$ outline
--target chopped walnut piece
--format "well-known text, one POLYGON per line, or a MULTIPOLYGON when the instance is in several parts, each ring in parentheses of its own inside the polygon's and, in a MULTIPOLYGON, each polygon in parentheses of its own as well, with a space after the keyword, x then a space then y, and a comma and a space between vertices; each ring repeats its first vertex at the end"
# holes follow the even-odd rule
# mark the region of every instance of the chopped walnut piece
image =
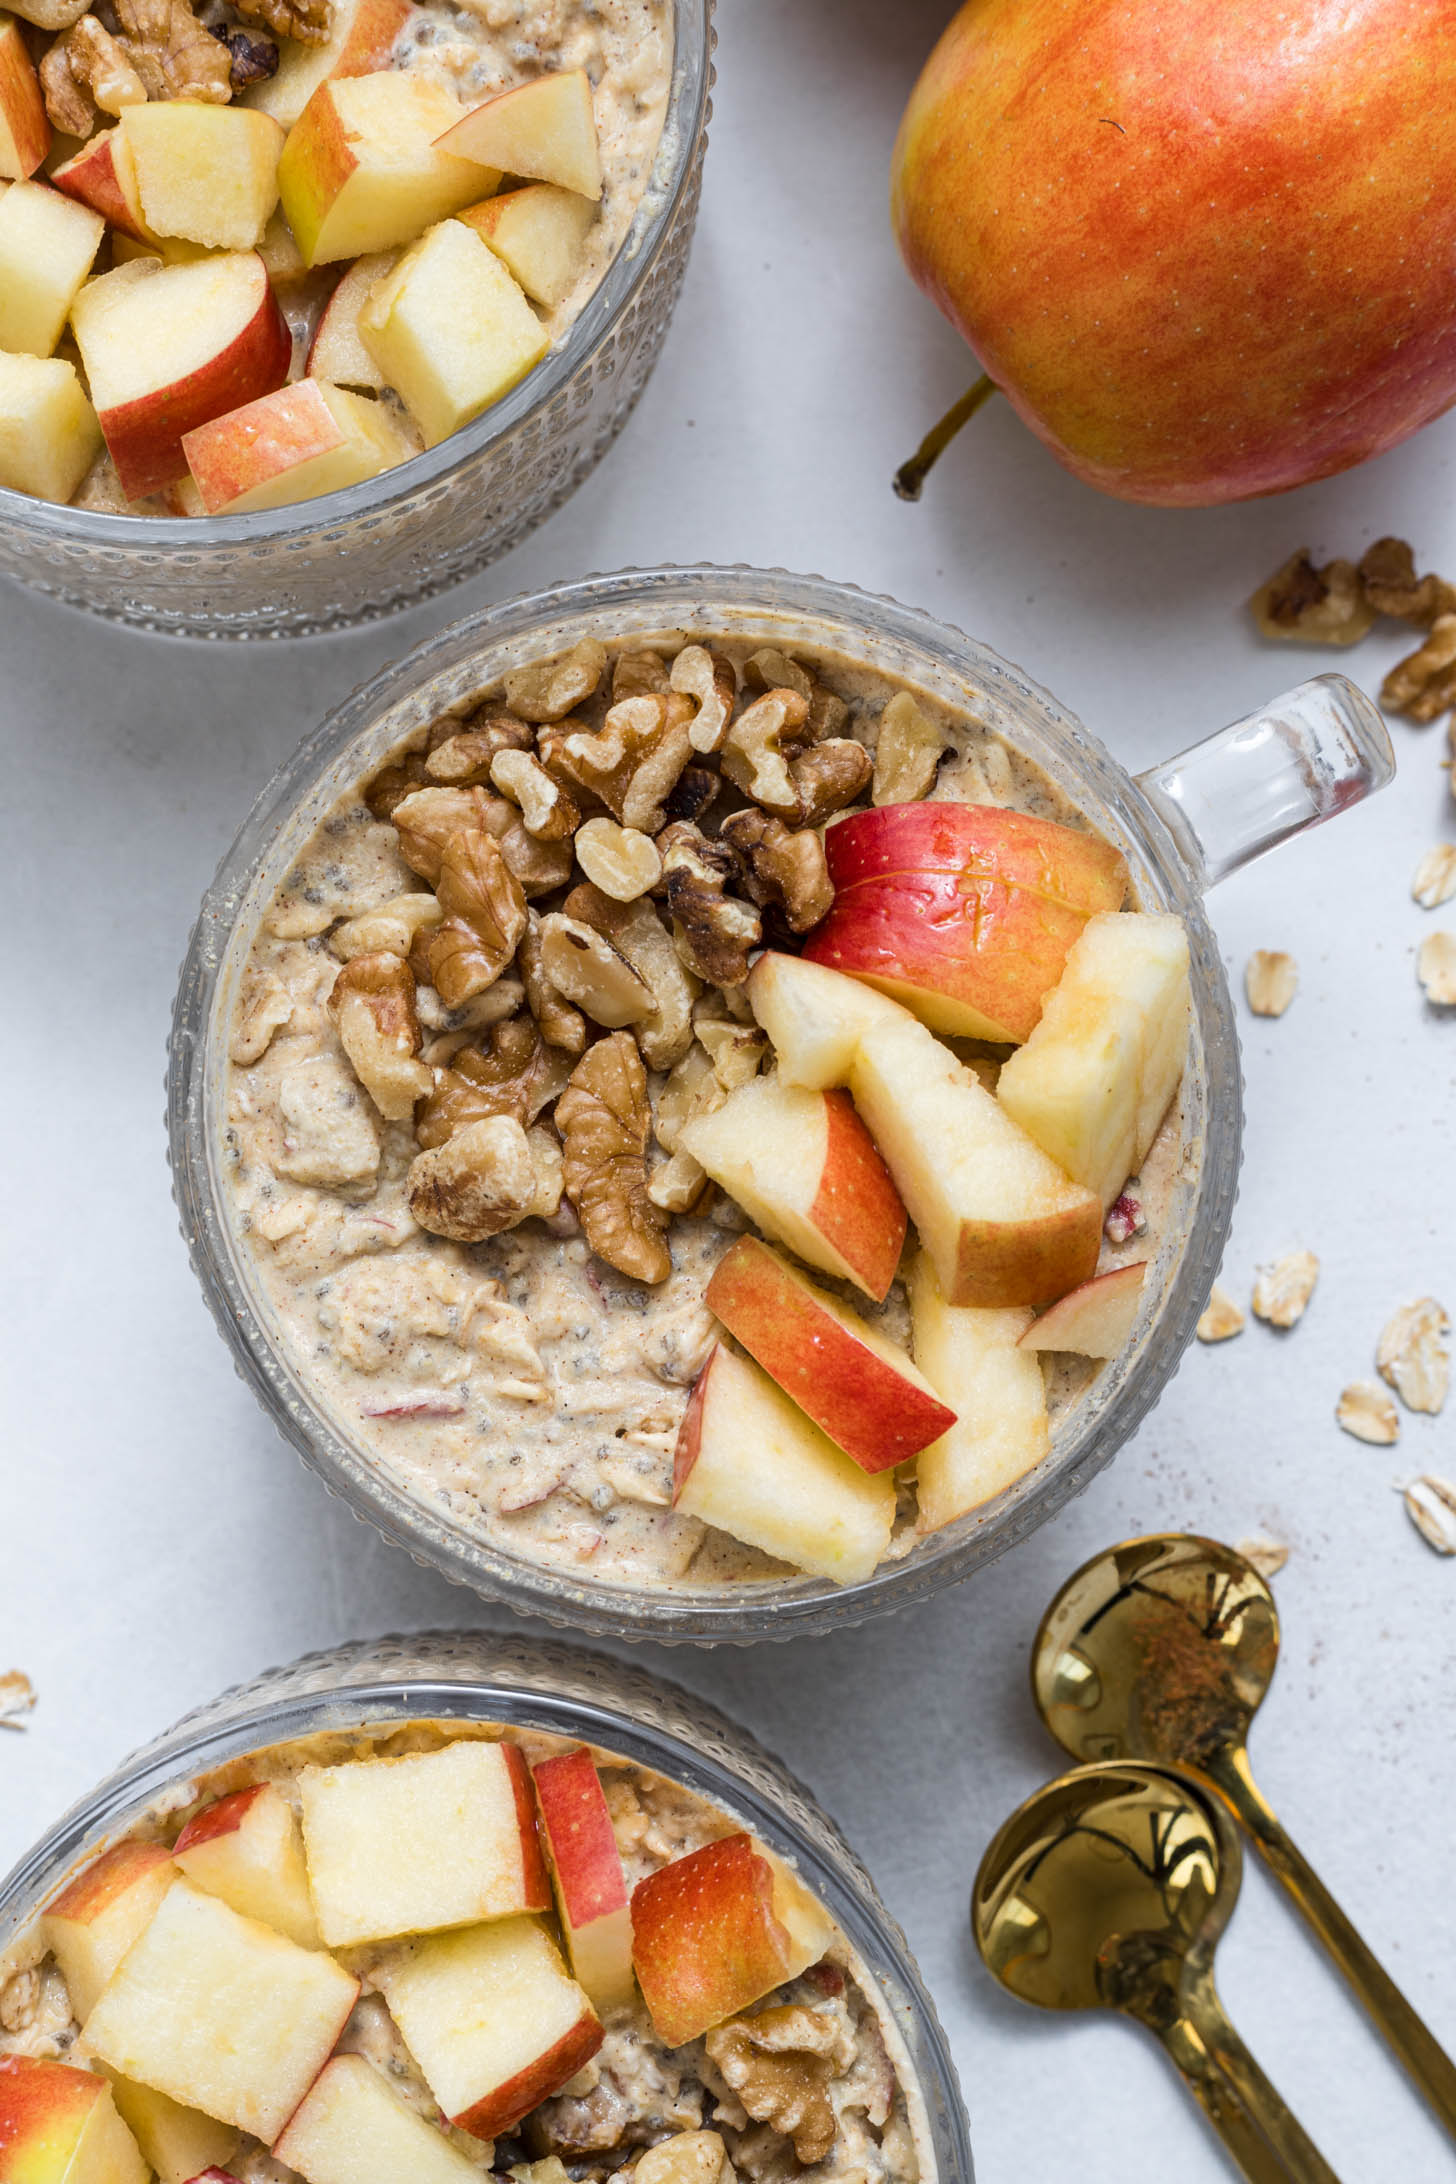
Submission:
POLYGON ((538 841, 557 842, 574 834, 581 821, 580 811, 571 796, 543 767, 534 754, 514 749, 499 750, 491 764, 490 776, 492 784, 520 808, 523 827, 538 841))
POLYGON ((47 113, 54 127, 66 134, 85 138, 96 128, 101 113, 116 117, 128 106, 147 102, 148 90, 124 48, 94 14, 83 13, 40 59, 38 71, 47 113))
POLYGON ((588 1242, 598 1256, 630 1277, 653 1284, 666 1280, 672 1264, 664 1234, 665 1218, 647 1196, 646 1152, 650 1123, 645 1070, 635 1042, 627 1031, 617 1031, 593 1045, 577 1064, 555 1110, 563 1141, 565 1190, 580 1219, 588 1242))
POLYGON ((329 935, 329 949, 345 962, 359 955, 383 952, 408 955, 419 932, 439 923, 443 913, 434 894, 419 892, 402 894, 341 924, 329 935))
POLYGON ((696 1020, 696 1036, 712 1059, 714 1074, 725 1092, 731 1092, 756 1076, 769 1051, 767 1036, 754 1024, 745 1025, 734 1020, 701 1015, 696 1020))
POLYGON ((530 1216, 553 1214, 560 1197, 560 1176, 552 1177, 551 1164, 540 1141, 545 1133, 528 1133, 514 1116, 499 1114, 469 1125, 435 1148, 421 1152, 410 1166, 406 1185, 408 1209, 420 1229, 463 1243, 477 1242, 515 1226, 530 1216))
POLYGON ((527 929, 518 948, 517 960, 530 1010, 548 1044, 568 1054, 580 1055, 588 1042, 585 1018, 556 988, 545 971, 542 955, 539 915, 528 911, 527 929))
POLYGON ((38 29, 53 32, 64 30, 75 22, 85 10, 84 0, 15 0, 8 12, 38 29))
POLYGON ((881 714, 874 758, 873 804, 881 806, 923 799, 932 787, 947 740, 939 727, 926 715, 906 691, 893 696, 881 714))
POLYGON ((793 740, 793 731, 805 724, 809 709, 807 699, 791 689, 772 689, 750 704, 730 726, 721 747, 721 770, 732 783, 761 806, 779 816, 798 820, 803 799, 791 773, 784 742, 793 740))
POLYGON ((1441 1555, 1456 1555, 1456 1486, 1433 1474, 1425 1474, 1413 1481, 1404 1489, 1403 1498, 1407 1514, 1428 1545, 1441 1555))
POLYGON ((1361 640, 1375 624, 1375 608, 1367 601, 1354 565, 1338 558, 1317 569, 1306 548, 1295 553, 1251 598, 1249 606, 1259 630, 1265 637, 1314 643, 1348 645, 1361 640))
POLYGON ((761 919, 750 905, 726 894, 727 884, 742 877, 742 866, 731 845, 707 839, 692 823, 674 822, 659 838, 668 908, 677 925, 682 951, 690 968, 708 983, 723 987, 741 984, 747 978, 749 953, 761 942, 761 919))
POLYGON ((661 877, 661 857, 652 837, 638 830, 623 828, 607 816, 592 819, 579 828, 574 840, 575 859, 588 881, 612 899, 627 903, 650 891, 661 877))
POLYGON ((664 811, 669 822, 681 820, 695 821, 703 816, 716 800, 722 790, 722 778, 715 769, 688 763, 664 801, 664 811))
POLYGON ((679 2133, 649 2149, 629 2173, 632 2184, 736 2184, 736 2174, 721 2136, 716 2131, 701 2130, 679 2133))
POLYGON ((1456 1006, 1456 934, 1442 930, 1430 934, 1422 941, 1417 952, 1417 975, 1427 1000, 1433 1005, 1443 1007, 1456 1006))
POLYGON ((1420 724, 1428 724, 1456 706, 1456 611, 1437 617, 1423 646, 1393 667, 1381 686, 1381 704, 1420 724))
POLYGON ((419 1145, 427 1150, 443 1143, 465 1126, 503 1112, 529 1125, 567 1084, 570 1064, 566 1056, 545 1043, 532 1017, 516 1017, 492 1028, 488 1042, 477 1047, 467 1044, 456 1051, 446 1065, 434 1068, 432 1088, 416 1115, 415 1132, 419 1145))
POLYGON ((33 1684, 24 1672, 16 1670, 0 1673, 0 1727, 19 1731, 23 1725, 22 1717, 34 1710, 37 1697, 33 1684))
POLYGON ((688 730, 693 701, 672 692, 624 699, 611 706, 599 730, 561 728, 540 740, 541 759, 549 771, 603 803, 621 824, 653 835, 666 821, 664 804, 690 756, 688 730))
POLYGON ((270 80, 278 71, 280 57, 278 45, 271 39, 255 37, 241 30, 227 30, 220 26, 212 26, 212 34, 224 43, 229 55, 229 82, 234 92, 242 91, 257 83, 270 80))
POLYGON ((363 800, 373 816, 380 821, 391 821, 399 804, 406 798, 429 784, 426 758, 420 753, 412 752, 381 769, 369 782, 363 792, 363 800))
POLYGON ((716 1075, 711 1055, 700 1045, 696 1043, 673 1069, 659 1095, 653 1113, 653 1130, 658 1142, 668 1154, 676 1151, 681 1128, 698 1114, 715 1111, 728 1096, 716 1075))
POLYGON ((704 2048, 729 2089, 749 2116, 792 2140, 797 2159, 807 2166, 824 2159, 835 2143, 838 2125, 828 2088, 838 2059, 839 2035, 832 2022, 802 2005, 772 2006, 755 2016, 730 2020, 704 2034, 704 2048))
POLYGON ((466 830, 487 827, 490 810, 493 800, 478 788, 425 787, 412 789, 394 803, 389 815, 398 833, 398 848, 405 862, 432 886, 438 881, 445 847, 453 836, 466 830))
POLYGON ((510 962, 526 926, 526 902, 520 885, 508 866, 499 843, 492 834, 479 827, 465 829, 447 839, 435 887, 444 917, 441 926, 420 935, 412 960, 423 965, 426 981, 434 986, 448 1006, 456 1007, 492 984, 510 962))
POLYGON ((484 706, 432 749, 424 761, 426 778, 444 785, 482 785, 489 780, 492 761, 504 750, 531 751, 536 740, 531 727, 500 707, 484 706))
POLYGON ((1441 1410, 1448 1394, 1450 1359, 1446 1340, 1450 1327, 1447 1312, 1437 1300, 1426 1296, 1398 1311, 1385 1326, 1378 1343, 1376 1361, 1381 1377, 1395 1390, 1408 1409, 1433 1415, 1441 1410))
POLYGON ((731 662, 701 645, 688 645, 678 654, 671 668, 670 689, 695 701, 697 710, 689 725, 689 739, 692 749, 702 755, 719 751, 727 733, 737 695, 736 676, 731 662))
POLYGON ((650 1168, 647 1192, 652 1204, 668 1214, 691 1212, 710 1185, 703 1167, 685 1151, 679 1150, 650 1168))
POLYGON ((235 11, 245 22, 260 23, 278 35, 305 45, 316 46, 326 42, 332 25, 332 0, 232 0, 235 11))
POLYGON ((1290 1553, 1288 1546, 1264 1534, 1257 1534, 1236 1542, 1236 1549, 1261 1578, 1268 1580, 1279 1572, 1288 1562, 1290 1553))
POLYGON ((541 967, 553 986, 595 1023, 615 1029, 649 1016, 654 1006, 651 990, 619 949, 597 928, 560 911, 543 918, 541 929, 541 967))
POLYGON ((642 897, 630 903, 619 903, 589 884, 574 888, 563 905, 565 914, 600 933, 627 961, 652 998, 650 1010, 634 1022, 635 1036, 647 1065, 654 1069, 669 1069, 688 1051, 693 1039, 692 1013, 696 990, 672 940, 652 903, 642 897))
POLYGON ((650 649, 625 651, 617 655, 613 662, 611 692, 612 701, 640 695, 665 693, 671 686, 668 664, 660 654, 650 649))
POLYGON ((243 978, 229 1049, 231 1061, 240 1066, 249 1066, 261 1059, 279 1029, 289 1021, 294 1007, 293 997, 280 979, 272 972, 250 969, 243 978))
POLYGON ((787 689, 802 697, 807 707, 813 696, 815 685, 814 677, 799 663, 777 648, 763 647, 754 652, 745 662, 745 679, 753 688, 764 692, 787 689))
POLYGON ((720 835, 744 861, 746 893, 761 907, 779 906, 792 933, 802 934, 821 921, 833 907, 834 895, 821 838, 811 827, 793 832, 779 819, 750 806, 725 819, 720 835))
POLYGON ((1368 1380, 1357 1380, 1342 1390, 1335 1409, 1336 1420, 1343 1430, 1361 1441, 1375 1445, 1391 1445, 1398 1439, 1400 1427, 1398 1413, 1394 1402, 1376 1383, 1368 1380))
POLYGON ((798 803, 795 819, 798 825, 816 827, 860 796, 871 780, 874 762, 864 746, 852 738, 827 740, 792 761, 790 771, 798 803))
POLYGON ((1427 629, 1441 615, 1456 612, 1456 589, 1434 574, 1416 579, 1412 549, 1406 542, 1389 536, 1373 542, 1357 566, 1364 597, 1377 613, 1408 622, 1427 629))
POLYGON ((328 999, 328 1011, 347 1057, 378 1110, 388 1120, 408 1120, 417 1101, 430 1092, 434 1075, 419 1058, 421 1039, 413 976, 403 955, 381 952, 356 956, 341 968, 328 999))
POLYGON ((607 668, 607 652, 602 644, 588 638, 555 660, 523 666, 505 677, 505 695, 507 707, 525 721, 539 724, 560 722, 596 691, 607 668))
POLYGON ((1439 907, 1456 895, 1456 844, 1438 844, 1428 850, 1419 861, 1412 879, 1411 892, 1413 899, 1425 908, 1439 907))
POLYGON ((1216 1283, 1210 1293, 1209 1301, 1196 1326, 1197 1339, 1206 1344, 1214 1344, 1233 1338, 1242 1332, 1246 1323, 1244 1313, 1234 1300, 1216 1283))
POLYGON ((145 86, 149 99, 162 101, 183 99, 224 105, 231 100, 231 62, 229 53, 195 17, 187 0, 113 0, 122 34, 119 41, 145 86))
POLYGON ((1299 973, 1294 958, 1284 952, 1259 949, 1251 955, 1245 970, 1245 990, 1250 1009, 1256 1016, 1276 1018, 1283 1015, 1296 995, 1299 973))
POLYGON ((1319 1261, 1314 1253, 1299 1249, 1258 1270, 1253 1292, 1252 1307, 1255 1315, 1269 1324, 1282 1329, 1292 1328, 1303 1315, 1313 1294, 1319 1274, 1319 1261))

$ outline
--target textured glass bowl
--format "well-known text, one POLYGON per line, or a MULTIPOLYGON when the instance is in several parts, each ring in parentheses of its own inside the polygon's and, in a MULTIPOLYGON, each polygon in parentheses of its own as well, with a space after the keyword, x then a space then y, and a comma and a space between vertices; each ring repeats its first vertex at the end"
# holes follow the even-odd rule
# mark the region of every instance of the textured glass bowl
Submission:
POLYGON ((1235 1196, 1242 1130, 1239 1061, 1231 998, 1200 890, 1223 870, 1378 787, 1390 748, 1375 709, 1340 678, 1324 678, 1136 782, 1062 706, 990 650, 924 614, 816 577, 706 566, 596 577, 497 605, 435 637, 356 692, 310 737, 263 791, 205 898, 182 971, 170 1047, 169 1128, 175 1194, 192 1263, 238 1368, 282 1433, 328 1486, 389 1538, 457 1581, 562 1625, 625 1636, 709 1643, 822 1632, 925 1598, 987 1563, 1051 1516, 1110 1460, 1158 1399, 1190 1340, 1220 1264, 1235 1196), (471 1534, 404 1489, 340 1429, 278 1339, 229 1210, 222 1160, 229 1019, 249 947, 273 894, 329 808, 406 737, 511 668, 592 635, 641 637, 687 628, 842 651, 972 713, 1035 761, 1128 861, 1140 906, 1181 916, 1190 937, 1193 1017, 1179 1170, 1133 1338, 1060 1425, 1049 1458, 1016 1484, 859 1584, 843 1588, 807 1576, 708 1588, 632 1589, 539 1567, 471 1534))
POLYGON ((403 609, 455 584, 520 543, 596 466, 626 421, 657 359, 680 291, 697 212, 710 109, 713 0, 672 0, 675 44, 671 91, 655 166, 632 227, 603 281, 558 348, 485 415, 429 451, 365 484, 265 513, 205 519, 156 518, 86 512, 0 488, 0 572, 79 608, 158 632, 211 638, 304 635, 347 627, 403 609))
POLYGON ((967 2120, 947 2041, 902 1934, 843 1836, 802 1785, 751 1737, 704 1701, 634 1668, 549 1641, 469 1633, 437 1633, 366 1641, 308 1657, 264 1675, 192 1713, 129 1760, 62 1818, 0 1884, 0 1953, 6 1949, 82 1860, 93 1855, 170 1792, 253 1750, 321 1733, 384 1730, 415 1719, 505 1723, 587 1742, 674 1779, 736 1818, 760 1840, 792 1862, 852 1945, 880 1997, 902 2083, 920 2094, 922 2130, 941 2184, 973 2184, 967 2120))

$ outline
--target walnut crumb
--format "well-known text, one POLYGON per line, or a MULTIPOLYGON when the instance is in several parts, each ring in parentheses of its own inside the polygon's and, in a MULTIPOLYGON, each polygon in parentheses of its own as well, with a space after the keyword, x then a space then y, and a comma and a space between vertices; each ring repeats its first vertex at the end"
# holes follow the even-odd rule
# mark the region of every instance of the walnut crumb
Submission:
POLYGON ((1417 953, 1417 971, 1419 981, 1429 1002, 1438 1007, 1456 1006, 1456 934, 1443 929, 1428 935, 1421 943, 1417 953))
POLYGON ((933 786, 946 741, 941 731, 905 691, 890 698, 881 715, 874 759, 872 802, 877 806, 922 800, 933 786))
POLYGON ((1245 971, 1245 989, 1250 1009, 1256 1016, 1276 1018, 1284 1015, 1295 995, 1298 983, 1298 972, 1294 957, 1284 952, 1259 949, 1251 955, 1245 971))
POLYGON ((1443 1555, 1456 1555, 1456 1486, 1437 1476, 1427 1473, 1408 1484, 1403 1491, 1404 1504, 1410 1519, 1427 1543, 1436 1552, 1443 1555))
POLYGON ((1197 1339, 1207 1345, 1229 1340, 1242 1332, 1246 1324, 1245 1315, 1235 1301, 1216 1283, 1211 1290, 1209 1302, 1197 1323, 1196 1331, 1197 1339))
POLYGON ((1424 644, 1390 671, 1381 687, 1382 705, 1420 724, 1428 724, 1456 705, 1456 612, 1443 614, 1434 622, 1424 644))
POLYGON ((1439 616, 1456 611, 1456 589, 1435 575, 1416 576, 1412 549, 1406 541, 1386 536, 1374 542, 1361 559, 1357 568, 1364 597, 1378 614, 1405 621, 1417 627, 1428 628, 1439 616))
POLYGON ((1361 640, 1373 626, 1377 613, 1366 598, 1355 566, 1339 558, 1317 568, 1307 548, 1298 550, 1253 596, 1248 604, 1261 634, 1269 638, 1320 644, 1350 645, 1361 640))
POLYGON ((1414 900, 1426 909, 1439 907, 1456 895, 1456 844, 1439 844, 1428 850, 1419 861, 1411 881, 1411 893, 1414 900))
POLYGON ((1382 1378, 1394 1389, 1409 1410, 1431 1414, 1440 1412, 1449 1390, 1449 1350, 1445 1339, 1451 1328, 1445 1308, 1434 1298, 1424 1297, 1396 1312, 1383 1329, 1377 1348, 1376 1363, 1382 1378))
POLYGON ((1369 1380, 1359 1380, 1350 1384, 1342 1391, 1335 1409, 1336 1420, 1343 1430, 1359 1440, 1374 1445, 1392 1445, 1398 1438, 1400 1429, 1398 1412, 1393 1401, 1376 1383, 1369 1380))
POLYGON ((824 2159, 834 2145, 838 2127, 828 2088, 834 2072, 838 2040, 835 2025, 805 2006, 773 2006, 753 2016, 731 2020, 709 2031, 704 2038, 705 2051, 746 2113, 792 2140, 797 2160, 807 2166, 824 2159))
POLYGON ((1291 1329, 1302 1317, 1314 1292, 1319 1273, 1319 1262, 1315 1254, 1307 1250, 1299 1250, 1285 1255, 1259 1270, 1253 1290, 1252 1308, 1258 1318, 1280 1329, 1291 1329))

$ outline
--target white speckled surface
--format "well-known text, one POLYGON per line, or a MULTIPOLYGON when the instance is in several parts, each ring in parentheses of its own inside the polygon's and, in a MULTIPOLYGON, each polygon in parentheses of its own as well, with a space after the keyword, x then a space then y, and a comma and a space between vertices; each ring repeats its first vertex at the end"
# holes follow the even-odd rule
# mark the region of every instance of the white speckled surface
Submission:
MULTIPOLYGON (((1297 544, 1350 552, 1391 529, 1452 572, 1454 419, 1365 471, 1280 502, 1197 515, 1117 508, 1065 478, 1002 409, 985 412, 915 510, 890 497, 890 471, 967 377, 964 352, 902 277, 884 219, 884 174, 898 111, 945 0, 724 0, 718 102, 702 222, 683 307, 656 379, 619 447, 575 501, 505 565, 431 611, 337 642, 252 650, 164 644, 103 627, 10 590, 0 595, 6 770, 7 1177, 0 1500, 0 1666, 27 1669, 41 1698, 27 1734, 0 1738, 0 1866, 129 1748, 223 1684, 338 1636, 489 1614, 365 1533, 298 1469, 233 1376, 191 1281, 171 1210, 161 1128, 163 1046, 175 971, 198 895, 258 786, 319 714, 376 665, 469 604, 561 575, 669 557, 784 562, 883 588, 963 623, 1048 683, 1136 767, 1320 667, 1343 664, 1372 689, 1399 648, 1384 636, 1341 658, 1263 649, 1238 611, 1242 595, 1297 544)), ((967 1589, 910 1618, 786 1654, 673 1655, 667 1671, 726 1704, 790 1759, 839 1818, 903 1920, 952 2033, 973 2117, 981 2183, 1211 2184, 1231 2173, 1160 2057, 1114 2023, 1041 2020, 999 1997, 971 1956, 963 1918, 971 1870, 994 1824, 1056 1761, 1025 1700, 1025 1648, 1042 1603, 1081 1557, 1131 1529, 1273 1530, 1293 1549, 1276 1587, 1286 1624, 1286 1661, 1256 1734, 1256 1767, 1271 1798, 1436 2032, 1456 2044, 1456 1904, 1446 1843, 1456 1783, 1450 1722, 1456 1576, 1409 1528, 1391 1484, 1424 1467, 1456 1475, 1456 1416, 1405 1419, 1399 1448, 1369 1449, 1337 1432, 1330 1411, 1395 1306, 1431 1291, 1456 1308, 1450 1141, 1456 1026, 1422 1005, 1413 947, 1456 910, 1420 911, 1407 892, 1419 852, 1456 832, 1436 731, 1394 726, 1402 776, 1377 804, 1219 890, 1216 921, 1236 972, 1256 945, 1291 949, 1303 983, 1284 1020, 1244 1024, 1249 1101, 1248 1153, 1226 1281, 1245 1300, 1256 1263, 1301 1243, 1321 1255, 1322 1282, 1303 1325, 1194 1354, 1137 1443, 1061 1520, 967 1589)), ((1262 1875, 1253 1872, 1221 1957, 1224 1996, 1250 2044, 1347 2184, 1424 2183, 1448 2172, 1450 2153, 1262 1875)))

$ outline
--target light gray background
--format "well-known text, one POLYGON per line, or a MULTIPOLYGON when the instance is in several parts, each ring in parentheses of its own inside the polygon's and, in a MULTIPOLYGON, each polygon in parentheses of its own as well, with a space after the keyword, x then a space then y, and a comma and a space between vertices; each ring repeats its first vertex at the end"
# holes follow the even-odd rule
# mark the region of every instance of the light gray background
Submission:
MULTIPOLYGON (((163 1046, 176 969, 200 893, 255 793, 308 727, 375 667, 467 607, 556 577, 667 558, 780 563, 884 589, 964 625, 1051 687, 1136 768, 1336 659, 1260 646, 1240 608, 1247 591, 1297 544, 1352 554, 1389 529, 1456 575, 1455 419, 1360 473, 1278 502, 1208 513, 1144 512, 1107 503, 1060 472, 1000 405, 983 414, 914 509, 891 498, 890 472, 969 376, 966 352, 903 276, 885 221, 885 176, 896 119, 946 0, 720 0, 720 77, 703 213, 683 304, 654 384, 603 470, 525 549, 431 610, 333 642, 239 650, 144 639, 10 590, 1 593, 5 918, 4 1472, 0 1519, 0 1667, 24 1667, 41 1697, 27 1734, 0 1738, 0 1868, 132 1746, 227 1683, 341 1636, 492 1619, 489 1611, 376 1541, 300 1470, 234 1377, 188 1272, 169 1197, 162 1128, 163 1046)), ((1401 778, 1378 802, 1219 889, 1214 914, 1234 974, 1257 945, 1293 951, 1302 988, 1282 1022, 1243 1022, 1249 1115, 1247 1160, 1225 1280, 1245 1300, 1257 1262, 1304 1244, 1324 1269, 1305 1323, 1192 1354, 1146 1429, 1083 1499, 1020 1551, 931 1609, 787 1652, 676 1654, 654 1663, 727 1705, 792 1762, 844 1826, 904 1924, 953 2036, 985 2184, 1210 2184, 1230 2172, 1160 2055, 1112 2020, 1043 2020, 993 1989, 966 1942, 967 1886, 991 1829, 1056 1763, 1025 1698, 1025 1651, 1041 1605, 1082 1557, 1125 1533, 1170 1526, 1284 1538, 1285 1664, 1255 1734, 1256 1765, 1271 1798, 1435 2030, 1456 2044, 1453 1695, 1456 1575, 1409 1527, 1392 1484, 1427 1467, 1456 1476, 1453 1419, 1405 1419, 1397 1449, 1371 1450, 1337 1432, 1331 1408, 1395 1306, 1431 1291, 1456 1308, 1451 1118, 1456 1022, 1423 1006, 1413 946, 1456 911, 1424 913, 1408 897, 1418 853, 1456 830, 1437 731, 1394 724, 1401 778)), ((1220 1966, 1231 2014, 1347 2184, 1420 2184, 1454 2172, 1447 2147, 1262 1874, 1251 1873, 1220 1966)), ((1399 648, 1380 637, 1343 661, 1371 689, 1399 648)))

